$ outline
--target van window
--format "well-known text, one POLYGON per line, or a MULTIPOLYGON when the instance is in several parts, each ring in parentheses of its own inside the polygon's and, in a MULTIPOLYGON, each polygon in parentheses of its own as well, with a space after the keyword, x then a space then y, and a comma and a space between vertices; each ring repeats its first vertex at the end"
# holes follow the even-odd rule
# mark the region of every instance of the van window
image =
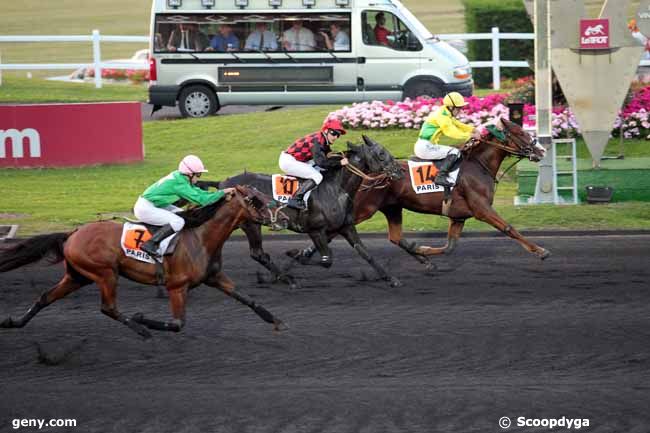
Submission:
POLYGON ((351 52, 351 21, 349 13, 297 13, 293 14, 279 13, 259 13, 254 14, 156 14, 154 41, 154 52, 204 52, 208 53, 276 51, 299 52, 351 52))
POLYGON ((400 51, 422 51, 422 46, 415 34, 395 15, 387 11, 367 10, 362 12, 362 20, 363 32, 362 37, 364 44, 385 46, 392 49, 400 51))

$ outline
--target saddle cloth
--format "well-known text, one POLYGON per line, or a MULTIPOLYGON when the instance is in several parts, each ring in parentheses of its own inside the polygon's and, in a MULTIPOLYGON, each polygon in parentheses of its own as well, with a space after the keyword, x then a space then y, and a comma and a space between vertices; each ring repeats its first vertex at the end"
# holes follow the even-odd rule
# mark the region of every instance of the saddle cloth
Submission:
MULTIPOLYGON (((286 204, 290 198, 294 196, 298 189, 300 183, 303 179, 281 174, 274 174, 272 177, 272 186, 273 198, 277 201, 286 204)), ((312 191, 311 189, 304 197, 304 202, 307 203, 312 191)))
MULTIPOLYGON (((148 254, 140 249, 140 245, 151 238, 152 234, 144 224, 140 223, 124 222, 121 239, 121 246, 126 256, 144 262, 151 263, 155 263, 154 259, 148 254)), ((171 241, 177 238, 178 233, 175 233, 164 239, 160 244, 158 251, 159 257, 155 259, 162 263, 162 256, 173 253, 176 243, 171 241)))
MULTIPOLYGON (((434 179, 439 170, 438 168, 444 160, 431 161, 418 159, 416 160, 409 159, 408 162, 409 170, 409 174, 411 181, 411 185, 414 191, 418 194, 441 192, 444 192, 444 187, 434 183, 434 179)), ((459 171, 459 166, 449 173, 448 179, 454 184, 456 183, 459 171)))

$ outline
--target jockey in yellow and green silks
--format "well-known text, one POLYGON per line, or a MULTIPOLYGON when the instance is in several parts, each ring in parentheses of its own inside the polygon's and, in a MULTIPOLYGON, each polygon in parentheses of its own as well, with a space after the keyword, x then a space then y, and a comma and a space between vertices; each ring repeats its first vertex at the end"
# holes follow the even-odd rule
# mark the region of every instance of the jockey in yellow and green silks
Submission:
POLYGON ((457 148, 438 144, 440 137, 444 135, 451 138, 460 140, 464 143, 472 137, 478 138, 480 134, 473 126, 464 124, 455 117, 468 104, 460 93, 452 92, 443 97, 443 105, 427 117, 422 126, 416 143, 414 147, 414 153, 418 158, 432 160, 445 159, 440 168, 434 182, 439 185, 446 186, 453 186, 447 179, 449 171, 460 157, 460 153, 457 148))

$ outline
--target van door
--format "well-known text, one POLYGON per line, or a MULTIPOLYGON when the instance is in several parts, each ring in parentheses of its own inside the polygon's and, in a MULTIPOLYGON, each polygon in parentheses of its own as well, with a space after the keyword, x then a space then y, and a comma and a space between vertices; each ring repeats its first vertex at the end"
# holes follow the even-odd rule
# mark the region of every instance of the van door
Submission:
POLYGON ((397 15, 387 10, 378 10, 368 9, 361 12, 362 42, 357 55, 364 61, 358 66, 359 78, 363 82, 366 100, 374 100, 401 99, 403 90, 402 86, 405 82, 421 65, 421 54, 423 47, 418 39, 397 15))

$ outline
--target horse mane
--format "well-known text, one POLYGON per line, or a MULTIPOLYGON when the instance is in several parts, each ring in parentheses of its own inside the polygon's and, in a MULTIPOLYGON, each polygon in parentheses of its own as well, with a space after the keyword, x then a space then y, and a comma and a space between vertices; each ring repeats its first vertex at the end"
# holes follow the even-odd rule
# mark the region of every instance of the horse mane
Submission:
POLYGON ((227 201, 223 198, 218 201, 205 206, 191 209, 179 213, 177 214, 185 220, 185 224, 184 228, 194 228, 199 226, 211 219, 214 215, 227 201))

